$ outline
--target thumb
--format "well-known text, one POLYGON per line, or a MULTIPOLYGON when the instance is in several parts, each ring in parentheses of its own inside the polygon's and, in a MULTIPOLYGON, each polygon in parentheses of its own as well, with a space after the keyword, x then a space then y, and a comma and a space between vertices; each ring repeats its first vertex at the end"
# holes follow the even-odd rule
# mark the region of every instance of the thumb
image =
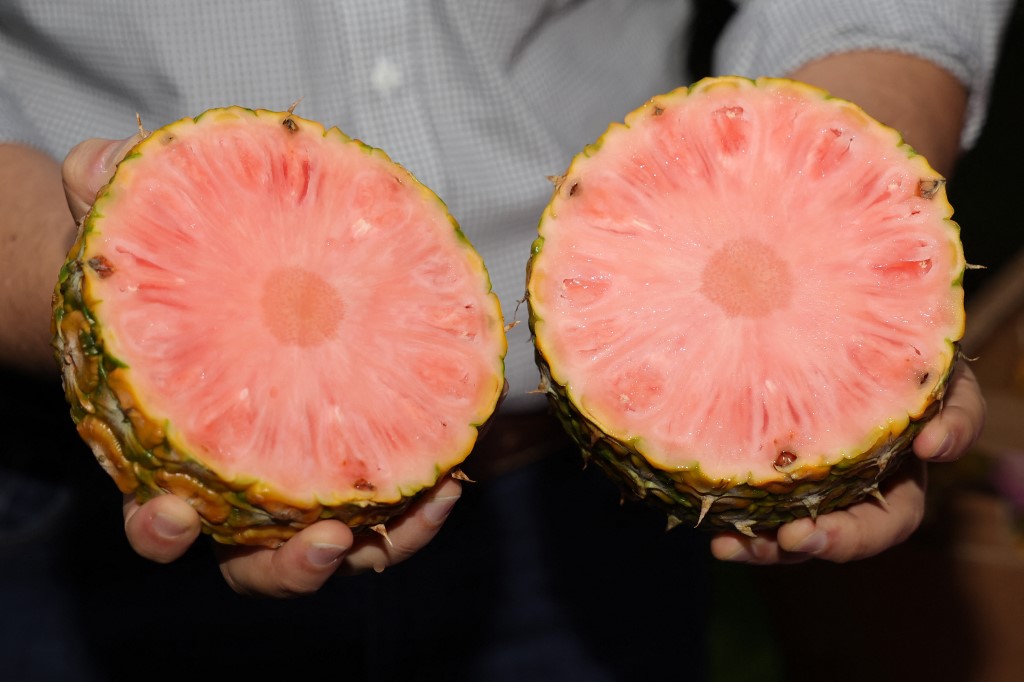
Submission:
POLYGON ((199 515, 184 500, 173 495, 160 495, 139 506, 133 495, 126 495, 124 506, 125 530, 129 543, 139 555, 160 563, 167 563, 176 559, 186 552, 201 532, 199 515))
POLYGON ((129 150, 143 138, 140 133, 126 139, 118 140, 109 140, 96 138, 83 141, 71 150, 64 160, 62 168, 63 184, 68 205, 76 222, 82 218, 92 205, 100 189, 110 180, 117 165, 129 150))

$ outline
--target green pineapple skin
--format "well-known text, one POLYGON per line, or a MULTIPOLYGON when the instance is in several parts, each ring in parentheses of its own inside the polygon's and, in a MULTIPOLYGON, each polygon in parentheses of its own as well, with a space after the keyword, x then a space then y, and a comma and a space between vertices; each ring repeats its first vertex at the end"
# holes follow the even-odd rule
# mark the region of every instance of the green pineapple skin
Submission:
POLYGON ((612 437, 584 416, 569 397, 565 387, 553 380, 546 358, 539 351, 534 355, 541 374, 540 389, 545 393, 552 412, 578 447, 585 464, 593 463, 615 482, 627 497, 648 503, 667 513, 669 529, 682 524, 713 531, 736 531, 751 537, 799 518, 812 517, 844 508, 870 497, 882 500, 880 485, 912 455, 912 442, 923 427, 939 410, 943 393, 954 365, 940 385, 934 400, 924 414, 913 420, 897 437, 883 440, 859 456, 847 459, 831 467, 806 467, 790 472, 786 481, 759 486, 743 482, 711 480, 695 469, 671 471, 655 467, 632 444, 612 437))

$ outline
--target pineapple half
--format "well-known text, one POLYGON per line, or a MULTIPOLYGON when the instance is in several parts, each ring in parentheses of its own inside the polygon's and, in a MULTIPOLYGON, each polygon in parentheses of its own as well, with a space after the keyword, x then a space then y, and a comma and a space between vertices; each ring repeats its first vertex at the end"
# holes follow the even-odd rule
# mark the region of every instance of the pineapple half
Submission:
POLYGON ((530 320, 543 386, 555 411, 588 460, 599 464, 631 494, 664 507, 672 524, 682 522, 752 534, 799 517, 827 512, 878 493, 880 483, 910 450, 914 436, 938 407, 957 358, 965 321, 961 281, 966 264, 942 177, 893 130, 871 119, 859 107, 789 79, 708 78, 649 101, 577 155, 561 179, 541 220, 528 271, 530 320))
POLYGON ((334 517, 356 528, 376 527, 462 463, 500 399, 506 343, 501 312, 482 262, 439 199, 382 152, 291 113, 232 107, 212 110, 153 132, 127 155, 82 222, 79 235, 60 274, 53 305, 54 348, 77 429, 121 490, 143 500, 166 492, 182 496, 200 513, 205 530, 220 542, 275 546, 317 518, 334 517))

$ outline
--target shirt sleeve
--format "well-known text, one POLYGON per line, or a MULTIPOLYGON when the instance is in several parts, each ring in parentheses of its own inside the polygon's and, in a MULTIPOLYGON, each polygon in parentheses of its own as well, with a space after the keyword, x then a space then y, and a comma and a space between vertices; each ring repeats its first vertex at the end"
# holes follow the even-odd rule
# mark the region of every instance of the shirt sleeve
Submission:
POLYGON ((716 48, 714 69, 718 73, 756 77, 761 75, 782 76, 811 61, 832 54, 860 50, 881 50, 901 52, 926 59, 947 70, 969 89, 967 117, 960 144, 968 148, 975 141, 983 124, 1003 32, 1013 0, 800 0, 738 0, 738 7, 716 48))
MULTIPOLYGON (((42 139, 37 128, 26 114, 10 82, 10 76, 4 66, 3 60, 0 58, 0 143, 14 143, 43 148, 42 139)), ((4 54, 6 37, 0 34, 0 54, 4 54)))

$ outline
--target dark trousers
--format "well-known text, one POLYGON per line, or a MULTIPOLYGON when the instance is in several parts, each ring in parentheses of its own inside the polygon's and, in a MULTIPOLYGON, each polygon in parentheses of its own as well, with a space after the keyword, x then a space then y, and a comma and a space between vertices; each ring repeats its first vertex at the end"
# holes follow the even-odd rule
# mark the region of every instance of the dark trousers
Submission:
POLYGON ((632 502, 621 506, 617 491, 594 469, 583 470, 575 453, 561 453, 485 481, 469 485, 437 539, 411 560, 383 572, 333 580, 317 595, 286 601, 238 597, 225 586, 205 537, 174 565, 160 566, 139 558, 129 548, 123 534, 119 494, 72 429, 59 388, 49 386, 37 394, 8 390, 2 398, 33 409, 3 412, 4 454, 0 475, 0 678, 13 682, 41 680, 201 679, 220 674, 257 673, 263 678, 296 679, 327 673, 346 680, 694 680, 705 679, 709 605, 707 537, 680 528, 666 533, 662 516, 632 502))

